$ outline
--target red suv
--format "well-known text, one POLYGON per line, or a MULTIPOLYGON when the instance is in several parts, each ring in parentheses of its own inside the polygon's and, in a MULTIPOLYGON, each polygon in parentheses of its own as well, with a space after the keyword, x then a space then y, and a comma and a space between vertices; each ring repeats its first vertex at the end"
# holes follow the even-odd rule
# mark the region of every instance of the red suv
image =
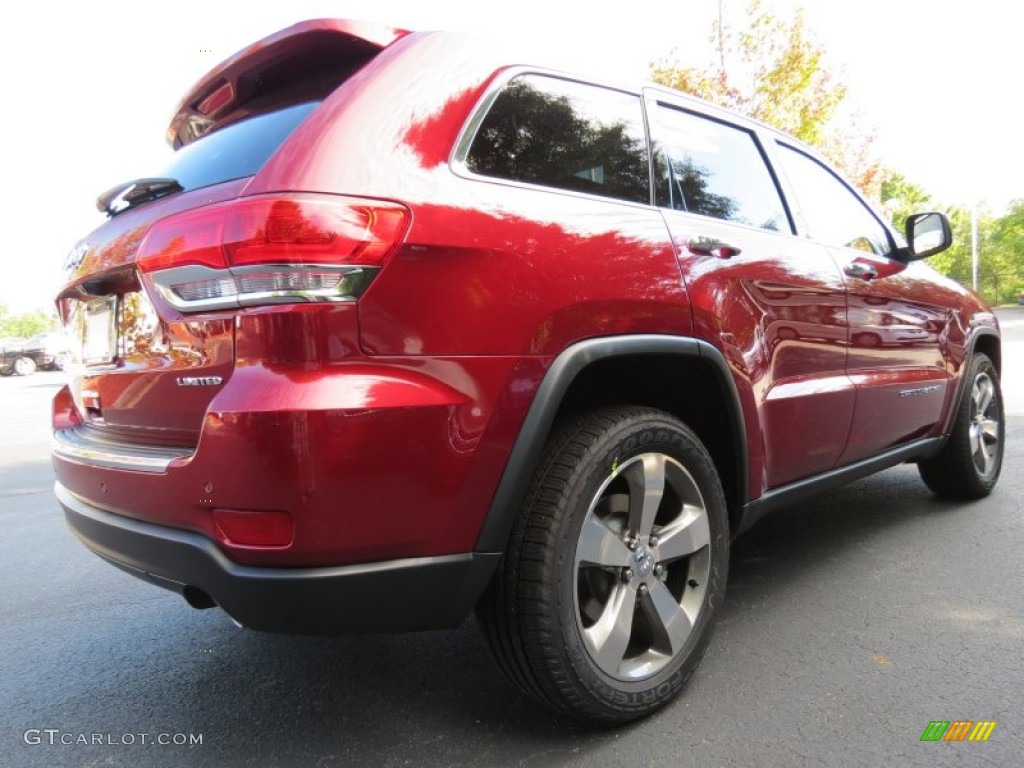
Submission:
POLYGON ((446 33, 413 33, 344 21, 304 22, 253 45, 212 70, 181 102, 167 134, 176 156, 160 175, 114 187, 98 201, 111 218, 71 252, 58 308, 81 347, 80 365, 53 403, 55 489, 72 531, 95 553, 139 577, 178 592, 194 607, 219 606, 246 628, 301 633, 379 632, 455 627, 474 609, 498 664, 517 686, 539 701, 590 722, 619 723, 650 713, 678 692, 702 656, 725 592, 730 540, 770 510, 899 463, 914 461, 935 493, 964 499, 988 494, 998 478, 1005 434, 999 387, 1000 340, 994 315, 976 296, 921 261, 952 242, 948 221, 937 212, 912 216, 902 239, 817 154, 784 135, 668 89, 617 87, 506 62, 485 44, 446 33))

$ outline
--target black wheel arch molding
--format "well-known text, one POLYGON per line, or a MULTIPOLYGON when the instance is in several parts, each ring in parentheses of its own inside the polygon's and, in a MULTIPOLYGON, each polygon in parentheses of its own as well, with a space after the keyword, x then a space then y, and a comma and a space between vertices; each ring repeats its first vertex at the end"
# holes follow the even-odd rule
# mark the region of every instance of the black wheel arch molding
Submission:
POLYGON ((580 374, 592 364, 607 360, 640 356, 676 356, 701 362, 711 371, 723 393, 735 467, 733 497, 743 503, 748 497, 748 464, 746 428, 738 391, 729 366, 722 352, 707 341, 690 337, 656 334, 632 334, 583 340, 566 348, 552 362, 539 386, 520 430, 489 508, 475 547, 477 552, 502 552, 504 548, 541 453, 570 387, 580 374))
POLYGON ((957 383, 957 391, 948 411, 944 416, 944 421, 940 434, 947 438, 950 434, 955 417, 965 397, 971 383, 965 373, 977 349, 978 342, 983 338, 994 339, 996 346, 996 355, 988 354, 1001 377, 1002 370, 1001 349, 1001 336, 998 330, 991 326, 985 325, 983 326, 976 326, 969 336, 964 347, 964 357, 961 366, 957 383))

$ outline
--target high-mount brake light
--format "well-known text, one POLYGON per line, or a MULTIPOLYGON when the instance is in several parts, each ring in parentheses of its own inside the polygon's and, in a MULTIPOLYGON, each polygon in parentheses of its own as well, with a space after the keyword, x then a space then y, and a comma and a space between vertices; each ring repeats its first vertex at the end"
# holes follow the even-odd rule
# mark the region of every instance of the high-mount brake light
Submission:
POLYGON ((395 203, 354 198, 308 195, 274 195, 240 199, 170 216, 154 225, 141 243, 135 264, 162 296, 178 310, 188 312, 270 303, 316 301, 352 301, 360 296, 406 234, 410 216, 408 209, 395 203))

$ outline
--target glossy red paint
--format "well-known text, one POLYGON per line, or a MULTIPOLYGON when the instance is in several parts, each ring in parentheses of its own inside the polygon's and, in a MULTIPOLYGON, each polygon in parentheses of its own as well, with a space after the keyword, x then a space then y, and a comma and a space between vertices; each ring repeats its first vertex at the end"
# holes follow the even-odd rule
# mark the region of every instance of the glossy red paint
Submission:
MULTIPOLYGON (((55 463, 59 482, 72 492, 120 515, 200 532, 222 541, 222 548, 238 563, 258 565, 323 565, 441 554, 471 550, 504 463, 509 439, 518 428, 544 367, 536 362, 509 357, 441 358, 325 361, 320 345, 309 345, 305 356, 259 363, 241 358, 231 381, 209 404, 194 457, 173 462, 165 475, 89 467, 60 459, 55 463), (210 509, 288 510, 294 522, 294 540, 286 547, 236 546, 218 536, 210 509), (491 419, 500 404, 502 419, 491 419)), ((239 329, 240 347, 254 349, 246 340, 248 322, 239 329)))
POLYGON ((848 287, 851 323, 851 343, 848 367, 858 392, 854 421, 843 462, 856 461, 914 438, 934 434, 940 423, 943 408, 950 396, 952 375, 940 345, 946 325, 954 314, 951 309, 962 302, 966 292, 935 280, 932 271, 919 262, 905 265, 865 253, 855 260, 874 267, 878 276, 871 280, 850 279, 848 287), (899 408, 891 407, 894 401, 899 403, 899 408))
POLYGON ((414 224, 405 246, 360 302, 361 341, 367 352, 374 355, 467 354, 528 354, 552 357, 573 342, 598 335, 665 332, 687 334, 690 327, 689 312, 680 306, 684 296, 677 265, 667 242, 664 223, 656 211, 618 203, 579 199, 489 184, 480 190, 478 211, 431 204, 417 207, 414 224), (589 281, 571 279, 596 268, 600 279, 589 281), (558 222, 577 221, 583 224, 572 231, 558 222), (438 304, 449 309, 442 317, 435 311, 438 304))
MULTIPOLYGON (((120 439, 159 444, 194 446, 198 440, 204 412, 212 394, 211 389, 194 387, 182 388, 178 383, 179 377, 216 376, 226 380, 232 375, 234 354, 233 321, 224 317, 198 322, 191 318, 161 316, 133 276, 122 281, 118 313, 119 358, 115 365, 75 370, 71 391, 80 420, 120 439), (82 397, 85 392, 90 393, 88 402, 82 397)), ((84 332, 84 302, 67 298, 70 328, 78 335, 84 332)), ((102 285, 102 278, 95 278, 102 285)))
POLYGON ((834 467, 845 445, 854 409, 854 386, 846 375, 847 343, 847 315, 843 276, 822 246, 787 235, 726 225, 708 218, 668 211, 666 215, 678 252, 694 315, 694 333, 719 345, 731 365, 745 413, 749 455, 749 487, 754 498, 764 490, 834 467), (725 258, 692 254, 683 246, 697 237, 726 242, 740 250, 739 254, 725 258))
POLYGON ((287 140, 252 181, 251 194, 289 189, 316 190, 388 199, 400 194, 403 202, 415 205, 432 202, 439 193, 461 209, 476 209, 476 189, 452 184, 449 163, 457 136, 488 85, 508 66, 499 53, 479 40, 446 33, 410 33, 379 53, 342 87, 336 90, 287 140))
MULTIPOLYGON (((199 117, 240 119, 232 105, 254 72, 309 45, 345 41, 367 61, 323 101, 253 176, 173 195, 119 214, 89 236, 87 253, 59 296, 70 319, 92 296, 120 296, 119 353, 114 364, 85 368, 54 400, 54 430, 82 430, 116 445, 186 447, 162 472, 133 471, 54 457, 58 482, 76 497, 121 516, 206 535, 235 563, 264 566, 329 566, 472 552, 538 389, 556 357, 581 340, 643 333, 702 340, 725 356, 746 433, 746 498, 735 498, 737 508, 774 488, 831 470, 914 438, 945 433, 971 334, 995 322, 975 297, 927 268, 825 247, 796 232, 774 232, 658 207, 472 176, 455 157, 459 136, 509 61, 484 45, 455 35, 369 28, 352 22, 309 22, 257 43, 211 71, 184 99, 168 132, 173 142, 199 117), (182 314, 141 277, 134 258, 147 234, 161 241, 159 267, 171 265, 188 243, 173 222, 293 192, 329 199, 391 201, 411 213, 394 249, 371 264, 381 268, 358 301, 263 306, 182 314), (854 284, 841 270, 854 257, 869 259, 880 275, 871 284, 854 284), (268 520, 267 538, 230 530, 246 511, 268 520), (687 245, 699 237, 728 243, 729 251, 697 253, 687 245), (84 391, 100 403, 87 408, 84 391)), ((193 263, 229 267, 216 242, 217 258, 193 263)), ((257 243, 267 227, 252 226, 246 236, 257 243)), ((260 261, 276 261, 275 252, 260 250, 260 261)), ((677 395, 675 381, 657 382, 677 395)))
POLYGON ((121 267, 129 283, 134 279, 134 262, 138 248, 144 237, 157 222, 169 216, 198 208, 205 205, 235 199, 242 193, 250 179, 236 179, 219 184, 185 192, 157 200, 147 205, 132 209, 106 221, 91 233, 82 243, 86 248, 80 264, 64 274, 66 282, 58 297, 58 301, 83 295, 82 283, 107 279, 121 279, 121 267))
POLYGON ((211 514, 215 533, 222 544, 232 547, 285 547, 291 544, 293 537, 293 523, 290 513, 286 511, 267 511, 212 509, 211 514))
MULTIPOLYGON (((219 124, 219 120, 231 114, 238 100, 252 97, 255 88, 262 87, 260 81, 266 78, 266 72, 283 61, 303 61, 306 56, 314 57, 318 51, 336 49, 339 43, 347 44, 351 50, 369 56, 409 34, 405 30, 359 21, 332 19, 322 19, 301 22, 263 39, 240 51, 217 66, 195 84, 179 104, 167 132, 167 140, 175 149, 195 139, 185 131, 193 120, 198 120, 211 129, 219 124)), ((273 80, 283 80, 288 72, 276 69, 273 80)))

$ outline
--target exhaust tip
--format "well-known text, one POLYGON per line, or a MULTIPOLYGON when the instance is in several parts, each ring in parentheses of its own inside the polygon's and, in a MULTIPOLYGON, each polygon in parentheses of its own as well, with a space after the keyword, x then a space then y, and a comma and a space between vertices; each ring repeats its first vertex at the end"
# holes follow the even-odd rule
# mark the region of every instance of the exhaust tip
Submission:
POLYGON ((182 592, 183 596, 190 606, 197 609, 207 609, 216 607, 216 603, 205 591, 193 586, 185 586, 182 592))

